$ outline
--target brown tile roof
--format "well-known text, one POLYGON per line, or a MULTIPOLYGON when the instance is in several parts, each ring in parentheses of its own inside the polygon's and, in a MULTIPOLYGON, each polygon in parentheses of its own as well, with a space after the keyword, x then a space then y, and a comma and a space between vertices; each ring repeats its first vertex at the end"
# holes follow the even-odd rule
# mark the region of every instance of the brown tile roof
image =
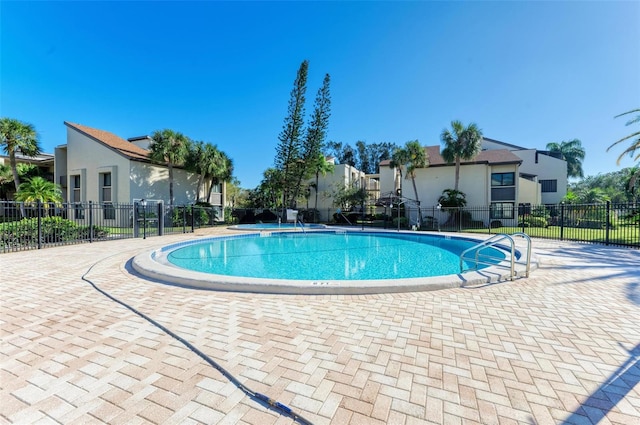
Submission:
MULTIPOLYGON (((489 150, 481 151, 473 160, 467 161, 461 161, 461 165, 468 164, 487 164, 494 165, 503 164, 522 163, 521 159, 510 151, 506 149, 498 149, 496 150, 489 150)), ((454 165, 446 162, 440 153, 440 146, 429 146, 425 147, 425 150, 428 155, 429 163, 430 168, 431 167, 454 165)), ((391 160, 385 160, 380 162, 380 166, 388 166, 391 160)))
POLYGON ((68 122, 65 121, 64 124, 91 138, 126 157, 133 160, 142 161, 149 161, 149 151, 139 147, 132 143, 126 140, 121 138, 114 134, 103 130, 96 129, 82 125, 68 122))

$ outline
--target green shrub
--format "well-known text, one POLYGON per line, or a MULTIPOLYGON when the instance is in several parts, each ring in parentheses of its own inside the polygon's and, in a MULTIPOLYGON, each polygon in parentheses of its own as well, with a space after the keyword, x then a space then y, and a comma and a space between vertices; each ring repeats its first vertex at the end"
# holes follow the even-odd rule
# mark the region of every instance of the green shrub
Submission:
MULTIPOLYGON (((95 226, 80 226, 73 221, 59 217, 45 217, 41 219, 41 242, 46 243, 55 243, 79 240, 88 240, 90 237, 90 232, 93 228, 93 237, 98 239, 107 237, 109 233, 108 229, 95 226)), ((27 218, 17 221, 4 223, 0 224, 0 238, 4 244, 15 246, 28 245, 33 244, 38 242, 38 223, 37 218, 27 218)))
POLYGON ((405 217, 395 217, 392 222, 393 226, 394 227, 398 227, 398 222, 400 223, 400 227, 403 228, 407 228, 408 226, 408 219, 405 217))
POLYGON ((577 227, 581 228, 600 229, 604 229, 605 227, 605 221, 601 220, 580 219, 577 223, 577 227))
POLYGON ((498 220, 492 220, 490 224, 490 228, 498 228, 502 227, 502 222, 498 220))
POLYGON ((529 215, 524 218, 524 226, 523 225, 523 221, 520 221, 518 224, 519 227, 536 227, 546 228, 548 225, 547 219, 544 217, 533 216, 529 215))
MULTIPOLYGON (((186 207, 178 207, 173 209, 172 217, 172 221, 174 226, 182 226, 186 225, 190 226, 192 222, 192 216, 194 208, 191 205, 186 207)), ((206 208, 202 207, 195 207, 195 214, 193 222, 196 226, 204 224, 209 224, 210 216, 206 208)), ((212 212, 215 220, 215 211, 210 211, 212 212)))

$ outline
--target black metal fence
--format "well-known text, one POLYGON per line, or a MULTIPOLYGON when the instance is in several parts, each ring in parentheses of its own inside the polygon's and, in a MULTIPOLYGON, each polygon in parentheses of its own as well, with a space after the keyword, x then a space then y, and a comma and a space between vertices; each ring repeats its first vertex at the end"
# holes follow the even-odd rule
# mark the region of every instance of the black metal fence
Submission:
MULTIPOLYGON (((318 222, 358 227, 371 227, 402 230, 413 229, 423 231, 462 232, 486 234, 524 232, 530 236, 549 239, 575 241, 640 248, 640 203, 607 203, 598 204, 518 205, 507 203, 476 207, 448 208, 435 205, 421 208, 398 205, 383 207, 372 206, 348 211, 338 209, 314 210, 300 210, 299 216, 307 223, 318 222)), ((276 222, 282 212, 275 209, 236 209, 233 214, 236 223, 276 222)))
POLYGON ((94 203, 45 204, 39 203, 26 203, 10 201, 0 201, 0 253, 36 249, 47 247, 119 239, 139 237, 144 238, 169 234, 193 232, 197 228, 212 226, 219 223, 218 219, 221 215, 219 208, 190 205, 167 207, 161 202, 136 202, 132 204, 94 203))
MULTIPOLYGON (((451 208, 435 206, 417 208, 404 205, 387 207, 367 207, 359 211, 343 211, 336 209, 321 211, 311 209, 299 211, 298 218, 305 222, 403 230, 457 232, 488 234, 522 232, 534 237, 640 248, 640 202, 615 204, 608 202, 600 204, 519 205, 501 204, 490 206, 451 208)), ((193 232, 197 229, 221 224, 222 212, 219 208, 194 205, 167 206, 160 202, 137 202, 131 204, 91 203, 49 204, 0 201, 0 253, 64 245, 137 237, 145 238, 170 234, 193 232)), ((235 223, 277 222, 283 211, 274 209, 235 209, 230 218, 235 223)))

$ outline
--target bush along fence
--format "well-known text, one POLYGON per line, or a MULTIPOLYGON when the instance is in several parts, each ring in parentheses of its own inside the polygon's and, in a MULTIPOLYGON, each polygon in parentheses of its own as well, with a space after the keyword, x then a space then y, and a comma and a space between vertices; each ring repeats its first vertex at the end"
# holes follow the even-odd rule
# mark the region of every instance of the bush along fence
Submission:
MULTIPOLYGON (((314 210, 300 210, 298 217, 308 223, 323 223, 366 228, 374 227, 387 229, 428 231, 459 232, 489 234, 523 232, 532 237, 585 242, 640 248, 640 202, 615 204, 608 202, 599 204, 517 205, 506 203, 475 207, 449 208, 436 206, 420 207, 410 207, 405 204, 382 207, 373 206, 346 211, 338 209, 314 210)), ((276 222, 281 213, 278 209, 235 209, 233 213, 234 221, 238 223, 276 222)))
POLYGON ((166 234, 184 233, 193 232, 196 228, 212 226, 218 223, 220 212, 217 208, 196 205, 166 206, 162 202, 150 201, 141 201, 130 204, 95 203, 70 203, 66 204, 40 203, 27 203, 8 201, 0 201, 0 253, 36 249, 47 247, 127 238, 160 236, 166 234))

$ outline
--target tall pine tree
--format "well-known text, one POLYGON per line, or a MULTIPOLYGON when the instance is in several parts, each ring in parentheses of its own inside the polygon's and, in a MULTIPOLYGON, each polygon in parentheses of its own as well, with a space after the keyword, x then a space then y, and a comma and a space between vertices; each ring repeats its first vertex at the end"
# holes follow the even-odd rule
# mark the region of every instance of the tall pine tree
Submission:
POLYGON ((275 168, 280 171, 280 175, 282 179, 283 207, 291 206, 295 198, 292 197, 295 191, 296 179, 302 157, 302 139, 304 132, 305 97, 308 69, 308 61, 304 60, 301 64, 297 74, 291 94, 288 107, 288 114, 286 118, 281 132, 278 137, 279 143, 276 149, 275 168))
POLYGON ((298 171, 298 178, 293 193, 292 200, 296 200, 301 190, 303 180, 311 177, 315 175, 318 162, 317 159, 322 152, 328 128, 330 113, 330 78, 329 74, 325 74, 322 87, 318 90, 315 101, 313 114, 306 130, 306 135, 302 147, 302 160, 300 163, 301 167, 298 171))

